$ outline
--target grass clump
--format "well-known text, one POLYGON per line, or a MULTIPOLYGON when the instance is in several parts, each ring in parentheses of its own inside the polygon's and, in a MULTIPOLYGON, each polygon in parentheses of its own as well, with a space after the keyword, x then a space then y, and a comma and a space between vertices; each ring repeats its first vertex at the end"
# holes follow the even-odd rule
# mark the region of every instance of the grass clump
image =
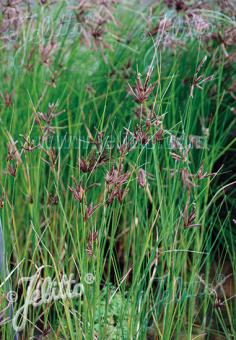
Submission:
POLYGON ((183 1, 163 1, 158 4, 144 6, 114 1, 87 1, 53 4, 43 1, 36 4, 18 1, 2 5, 1 28, 1 55, 0 148, 0 204, 3 229, 4 259, 7 269, 1 276, 1 296, 9 302, 8 291, 15 290, 17 298, 9 304, 10 322, 3 322, 7 301, 2 305, 0 314, 1 334, 2 338, 121 339, 196 339, 233 339, 235 335, 235 309, 234 288, 235 266, 235 180, 233 155, 235 151, 235 6, 229 2, 223 9, 210 1, 201 5, 183 1), (14 323, 14 317, 26 303, 27 297, 31 299, 27 312, 14 323), (79 282, 83 293, 78 297, 71 293, 79 282), (22 323, 24 327, 13 327, 22 323))

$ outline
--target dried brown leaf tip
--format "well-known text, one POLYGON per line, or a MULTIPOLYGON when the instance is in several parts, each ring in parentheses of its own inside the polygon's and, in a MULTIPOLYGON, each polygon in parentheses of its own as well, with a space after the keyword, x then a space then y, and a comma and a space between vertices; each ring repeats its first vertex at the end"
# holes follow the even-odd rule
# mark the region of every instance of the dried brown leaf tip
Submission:
POLYGON ((91 232, 89 235, 88 239, 88 243, 87 250, 86 250, 89 256, 92 257, 94 256, 94 244, 96 241, 98 237, 98 233, 97 231, 95 232, 91 232))
POLYGON ((72 187, 68 186, 69 190, 73 193, 73 196, 76 201, 82 202, 83 199, 85 194, 85 191, 82 186, 81 183, 76 183, 78 182, 74 179, 73 179, 75 186, 76 187, 72 187))
POLYGON ((151 65, 148 70, 144 84, 143 83, 141 80, 141 75, 142 74, 138 73, 136 82, 136 86, 137 87, 133 88, 128 84, 131 94, 135 97, 135 101, 140 104, 141 104, 148 100, 149 97, 153 91, 156 85, 156 82, 155 84, 151 84, 149 85, 153 71, 153 67, 151 65))
POLYGON ((199 73, 205 63, 207 59, 207 57, 206 55, 198 66, 194 75, 192 83, 190 90, 190 96, 193 98, 194 89, 197 88, 202 90, 203 89, 202 85, 205 83, 214 79, 214 76, 209 76, 205 78, 204 79, 204 75, 199 75, 199 73))
POLYGON ((145 188, 146 184, 146 174, 144 170, 144 169, 141 168, 138 173, 137 181, 141 188, 145 188))

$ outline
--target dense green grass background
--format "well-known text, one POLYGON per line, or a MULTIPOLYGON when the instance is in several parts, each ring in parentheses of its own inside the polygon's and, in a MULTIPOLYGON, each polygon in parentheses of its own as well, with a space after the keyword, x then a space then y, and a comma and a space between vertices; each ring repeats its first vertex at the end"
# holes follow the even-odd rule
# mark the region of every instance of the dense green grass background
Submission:
MULTIPOLYGON (((105 40, 113 49, 93 49, 81 44, 81 35, 71 31, 57 36, 58 23, 66 9, 63 4, 53 10, 42 6, 37 9, 38 17, 34 29, 26 24, 22 26, 17 41, 1 45, 1 94, 12 93, 12 105, 0 102, 0 191, 4 204, 0 212, 2 222, 5 251, 4 258, 5 267, 1 277, 2 307, 6 306, 4 297, 10 289, 18 291, 18 300, 13 306, 15 313, 26 299, 26 285, 18 285, 20 278, 33 275, 43 265, 42 277, 50 276, 59 282, 62 274, 74 273, 76 281, 85 284, 84 298, 59 301, 29 309, 28 321, 24 331, 15 336, 26 338, 44 336, 49 329, 49 338, 82 339, 155 339, 222 339, 233 339, 235 332, 233 281, 235 273, 235 225, 233 221, 235 205, 235 176, 233 172, 235 145, 235 116, 231 110, 234 104, 228 88, 233 79, 235 64, 229 65, 221 45, 215 45, 207 49, 202 37, 186 38, 184 47, 164 48, 148 35, 148 11, 127 5, 119 5, 114 15, 118 23, 108 22, 105 40), (144 108, 152 108, 159 117, 163 115, 163 142, 138 145, 122 159, 125 171, 130 171, 130 176, 124 186, 128 191, 122 203, 115 200, 112 205, 107 205, 108 189, 104 179, 113 166, 118 167, 121 161, 119 150, 128 130, 133 133, 138 123, 145 127, 145 121, 137 119, 135 112, 136 104, 128 89, 128 84, 134 87, 138 71, 144 80, 150 64, 154 67, 151 82, 157 84, 144 108), (108 162, 87 175, 79 169, 78 160, 87 157, 96 146, 88 142, 90 137, 97 138, 99 131, 105 131, 101 148, 107 150, 108 162), (57 112, 65 110, 52 121, 54 134, 50 144, 39 140, 43 133, 36 121, 39 112, 46 113, 53 102, 57 104, 57 112), (86 202, 79 203, 68 188, 74 186, 73 178, 85 188, 87 202, 100 205, 88 221, 84 220, 86 202), (190 98, 190 86, 198 65, 207 54, 207 59, 200 72, 205 77, 214 76, 213 80, 203 84, 203 89, 194 89, 194 97, 190 98), (201 148, 191 145, 186 162, 176 162, 170 154, 187 150, 191 136, 200 136, 201 148), (42 59, 42 47, 53 38, 57 42, 47 66, 42 59), (192 228, 184 227, 183 214, 188 202, 189 214, 195 210, 194 224, 200 225, 192 228), (170 136, 182 137, 183 150, 170 149, 170 136), (140 167, 147 173, 147 184, 144 189, 138 185, 137 178, 140 167), (52 19, 49 33, 41 34, 43 18, 49 15, 52 19), (95 232, 99 234, 93 244, 93 256, 88 256, 88 236, 95 232), (187 170, 193 183, 190 193, 181 176, 183 169, 187 170), (25 142, 23 136, 39 147, 30 153, 21 148, 25 142), (8 145, 14 141, 17 149, 11 162, 7 161, 8 145), (85 281, 86 273, 93 273, 96 282, 89 286, 85 281), (207 176, 201 180, 197 176, 202 163, 207 176), (9 175, 8 164, 17 168, 15 177, 9 175), (55 150, 54 164, 50 158, 52 146, 55 150), (56 204, 52 204, 50 197, 56 197, 56 204), (218 297, 223 305, 216 307, 218 297)), ((1 338, 10 339, 14 333, 10 322, 1 326, 1 338)), ((215 11, 215 19, 223 27, 235 23, 232 18, 222 17, 215 11)), ((163 3, 154 13, 158 17, 163 8, 163 3)))

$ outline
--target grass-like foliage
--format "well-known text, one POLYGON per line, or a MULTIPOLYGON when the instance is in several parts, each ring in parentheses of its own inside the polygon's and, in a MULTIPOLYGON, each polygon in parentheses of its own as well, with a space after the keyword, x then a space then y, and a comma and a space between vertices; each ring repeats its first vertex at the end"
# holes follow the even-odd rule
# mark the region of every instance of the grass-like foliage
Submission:
POLYGON ((0 338, 8 339, 233 339, 235 335, 235 298, 234 293, 236 235, 235 196, 236 66, 236 7, 233 1, 208 1, 204 3, 192 1, 139 1, 85 0, 81 1, 1 1, 0 36, 0 268, 0 338), (73 276, 72 290, 80 284, 81 293, 78 297, 66 293, 66 280, 73 276))

